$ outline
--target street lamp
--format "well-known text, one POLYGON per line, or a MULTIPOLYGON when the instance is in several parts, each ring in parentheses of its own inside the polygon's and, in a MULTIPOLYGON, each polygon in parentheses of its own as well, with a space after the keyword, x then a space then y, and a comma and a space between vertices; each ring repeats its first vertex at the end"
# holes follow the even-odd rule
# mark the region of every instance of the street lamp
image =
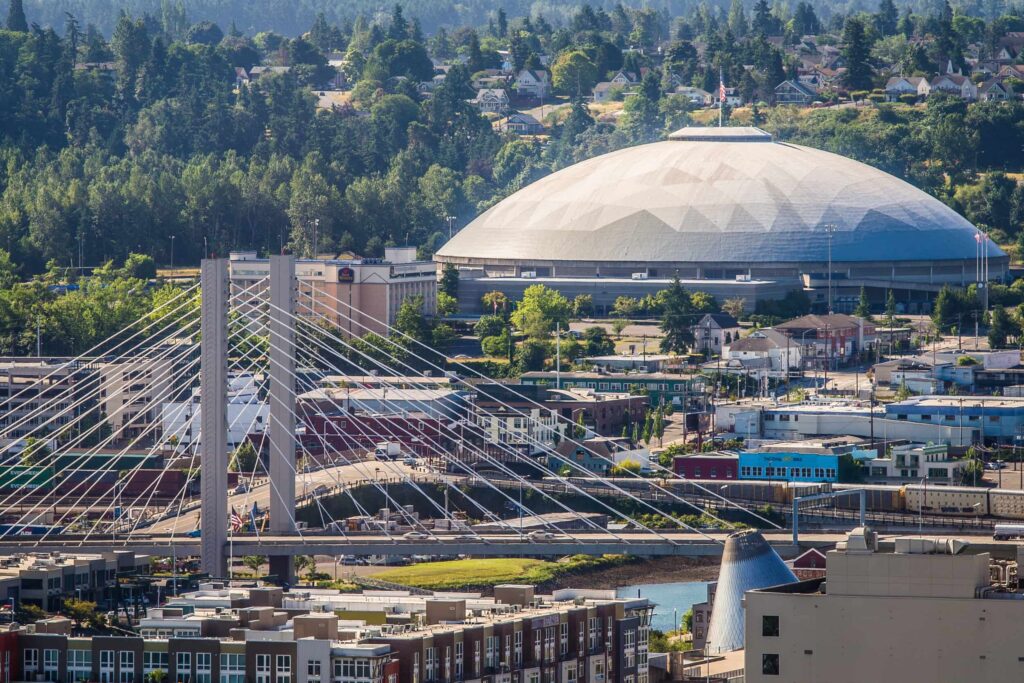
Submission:
POLYGON ((453 238, 453 224, 455 219, 456 221, 456 216, 448 215, 445 218, 448 224, 449 232, 449 239, 453 238))
POLYGON ((174 243, 176 236, 171 234, 170 239, 170 269, 172 272, 172 276, 173 278, 174 262, 174 243))

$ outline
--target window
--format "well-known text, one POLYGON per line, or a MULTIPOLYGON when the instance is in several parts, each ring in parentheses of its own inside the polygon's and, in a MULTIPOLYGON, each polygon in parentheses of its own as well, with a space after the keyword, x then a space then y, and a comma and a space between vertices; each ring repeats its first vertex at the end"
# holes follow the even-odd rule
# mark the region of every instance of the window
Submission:
POLYGON ((437 656, 437 647, 430 647, 425 649, 425 679, 428 681, 433 681, 437 680, 437 671, 438 667, 437 656))
POLYGON ((779 617, 777 616, 764 615, 762 618, 762 637, 778 637, 780 632, 779 625, 779 617))
POLYGON ((292 670, 291 655, 276 655, 276 677, 277 683, 290 683, 292 670))
POLYGON ((115 665, 115 654, 113 650, 102 650, 100 653, 100 683, 112 683, 114 675, 115 665))
POLYGON ((319 682, 321 678, 321 662, 318 660, 311 660, 307 662, 307 675, 309 683, 319 682))
POLYGON ((776 676, 780 675, 780 669, 779 654, 762 654, 762 674, 776 676))
MULTIPOLYGON (((464 661, 464 643, 460 641, 455 643, 455 662, 454 666, 455 674, 455 681, 463 681, 464 661)), ((517 664, 521 657, 521 632, 517 632, 519 639, 519 653, 517 659, 517 664)))
POLYGON ((568 653, 568 636, 569 626, 568 622, 562 622, 560 625, 560 654, 564 655, 568 653))
POLYGON ((412 675, 412 679, 413 683, 418 683, 420 680, 420 652, 414 652, 413 663, 412 675))
POLYGON ((44 679, 47 681, 57 681, 59 677, 58 658, 59 653, 57 649, 43 649, 43 667, 44 679))
POLYGON ((921 419, 924 421, 931 421, 932 417, 930 414, 922 414, 921 419))
MULTIPOLYGON (((513 641, 513 664, 519 667, 522 663, 523 647, 523 632, 520 630, 514 632, 513 641)), ((581 640, 582 638, 582 630, 581 632, 581 640)))
POLYGON ((599 620, 596 618, 590 618, 588 621, 589 636, 588 647, 592 654, 597 650, 598 646, 599 631, 600 627, 599 620))
POLYGON ((258 654, 256 657, 256 683, 269 683, 270 679, 270 654, 258 654))
MULTIPOLYGON (((134 667, 135 665, 134 652, 129 650, 123 650, 119 652, 119 668, 118 679, 119 683, 133 683, 134 679, 134 667)), ((208 680, 203 683, 210 683, 208 680)))
POLYGON ((23 669, 26 677, 31 677, 28 675, 37 673, 39 669, 38 649, 34 648, 26 648, 23 652, 23 669))
POLYGON ((69 678, 73 681, 78 682, 88 681, 92 679, 92 650, 70 649, 67 652, 69 678))
MULTIPOLYGON (((178 652, 176 655, 176 683, 190 683, 191 679, 191 653, 187 652, 178 652)), ((269 683, 269 676, 268 679, 261 683, 269 683)), ((269 663, 268 665, 268 674, 269 672, 269 663)))
POLYGON ((196 683, 212 683, 212 654, 207 652, 198 652, 196 655, 196 683))
POLYGON ((168 666, 168 652, 146 651, 143 654, 143 672, 147 675, 155 671, 161 671, 166 673, 168 666))

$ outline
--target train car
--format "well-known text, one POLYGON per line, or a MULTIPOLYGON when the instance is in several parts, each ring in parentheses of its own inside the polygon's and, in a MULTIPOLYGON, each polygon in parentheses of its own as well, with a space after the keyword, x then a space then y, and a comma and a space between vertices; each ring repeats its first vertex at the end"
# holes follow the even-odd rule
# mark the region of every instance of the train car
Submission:
POLYGON ((41 536, 47 534, 60 534, 64 531, 63 527, 59 526, 40 524, 18 524, 0 523, 0 537, 19 536, 41 536))
POLYGON ((991 489, 989 492, 989 514, 995 517, 999 518, 1015 520, 1024 520, 1024 491, 1007 489, 991 489))
POLYGON ((989 493, 987 489, 981 488, 935 485, 908 484, 904 488, 906 499, 906 512, 912 514, 920 511, 924 513, 976 517, 989 515, 989 493))
POLYGON ((18 490, 26 492, 48 492, 54 484, 55 472, 54 467, 16 465, 5 465, 0 467, 0 491, 13 491, 18 490))
MULTIPOLYGON (((901 485, 836 484, 832 486, 834 491, 861 489, 865 491, 867 510, 898 513, 906 510, 905 498, 901 485)), ((859 496, 851 495, 836 499, 836 506, 842 509, 854 510, 859 509, 859 496)))
POLYGON ((995 524, 993 532, 993 540, 1004 540, 1024 538, 1024 524, 995 524))

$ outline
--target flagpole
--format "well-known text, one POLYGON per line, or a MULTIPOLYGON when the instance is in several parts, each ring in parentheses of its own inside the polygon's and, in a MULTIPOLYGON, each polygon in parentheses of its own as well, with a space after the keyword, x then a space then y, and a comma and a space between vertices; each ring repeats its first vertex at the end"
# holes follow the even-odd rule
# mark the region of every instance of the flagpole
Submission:
POLYGON ((721 129, 723 122, 723 111, 725 95, 724 77, 721 67, 720 70, 720 77, 719 100, 719 120, 718 125, 721 129))

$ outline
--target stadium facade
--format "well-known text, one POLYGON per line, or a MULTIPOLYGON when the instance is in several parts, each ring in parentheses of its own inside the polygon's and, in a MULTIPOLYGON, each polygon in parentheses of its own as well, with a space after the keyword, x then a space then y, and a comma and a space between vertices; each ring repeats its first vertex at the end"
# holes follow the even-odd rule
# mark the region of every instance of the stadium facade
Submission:
POLYGON ((780 299, 793 290, 804 289, 819 308, 826 306, 830 255, 835 311, 851 310, 863 285, 878 304, 892 288, 903 313, 926 312, 935 294, 946 284, 963 287, 979 280, 980 262, 986 260, 990 280, 1004 280, 1009 264, 1007 256, 967 220, 936 199, 890 174, 837 154, 776 141, 760 128, 683 128, 664 141, 615 151, 568 167, 539 180, 498 203, 457 234, 435 254, 440 267, 449 262, 460 269, 460 311, 480 311, 482 294, 497 289, 517 299, 530 284, 543 283, 570 297, 590 293, 599 309, 609 308, 619 295, 640 296, 663 289, 677 276, 688 289, 707 291, 722 300, 741 296, 751 308, 761 299, 780 299))

